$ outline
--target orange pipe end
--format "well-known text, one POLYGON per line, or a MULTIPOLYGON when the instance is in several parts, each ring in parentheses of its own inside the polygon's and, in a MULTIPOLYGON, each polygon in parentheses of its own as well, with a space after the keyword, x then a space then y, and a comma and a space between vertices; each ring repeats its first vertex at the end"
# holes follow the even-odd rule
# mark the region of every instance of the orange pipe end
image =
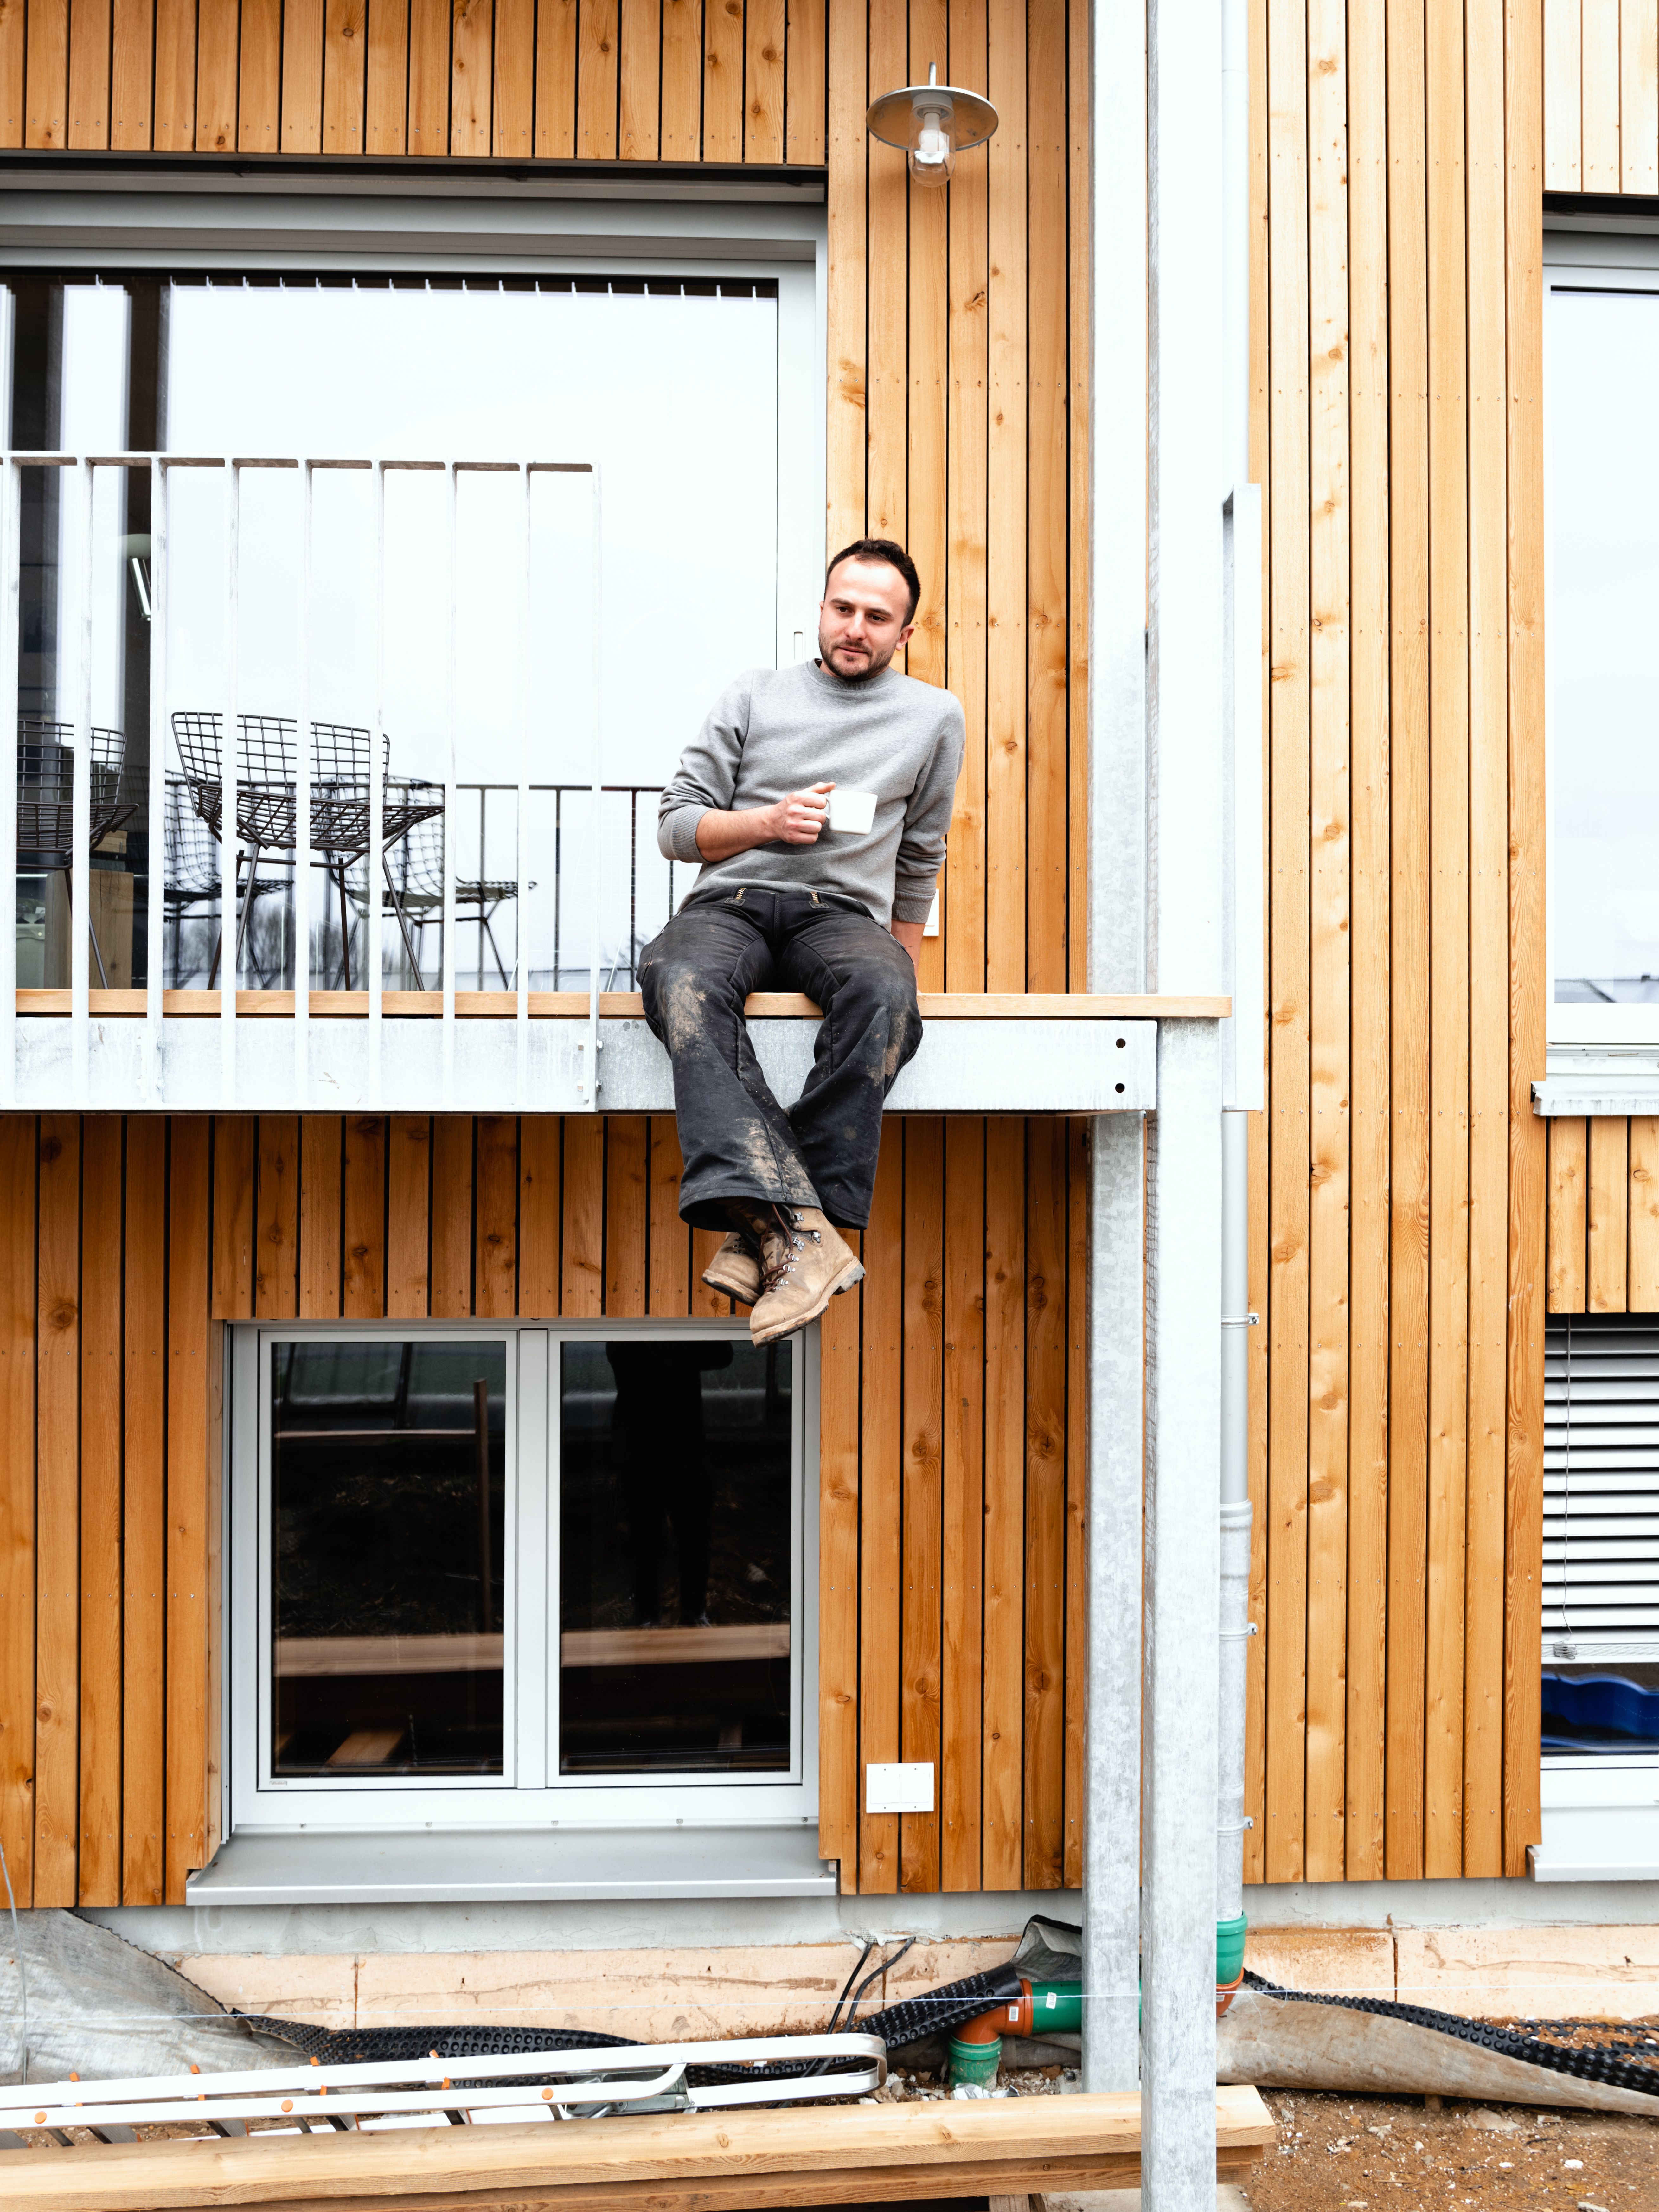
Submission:
POLYGON ((1022 1980, 1020 1998, 1005 2002, 953 2033, 956 2039, 966 2044, 987 2044, 1004 2036, 1030 2036, 1033 2032, 1033 2007, 1030 1984, 1022 1980))

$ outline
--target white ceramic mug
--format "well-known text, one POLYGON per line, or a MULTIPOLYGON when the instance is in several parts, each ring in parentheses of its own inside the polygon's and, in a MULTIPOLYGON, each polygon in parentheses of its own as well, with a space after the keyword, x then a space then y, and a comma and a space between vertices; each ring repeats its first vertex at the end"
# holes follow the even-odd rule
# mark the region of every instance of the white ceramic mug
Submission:
POLYGON ((860 836, 868 834, 872 829, 878 795, 873 792, 837 786, 830 793, 829 800, 829 824, 833 831, 860 836))

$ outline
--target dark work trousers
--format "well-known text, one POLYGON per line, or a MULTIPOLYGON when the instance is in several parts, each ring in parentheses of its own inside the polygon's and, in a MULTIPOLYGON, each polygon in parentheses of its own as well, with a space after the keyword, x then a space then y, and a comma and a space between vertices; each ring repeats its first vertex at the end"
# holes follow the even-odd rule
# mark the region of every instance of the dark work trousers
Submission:
POLYGON ((730 1227, 725 1202, 734 1198, 820 1208, 837 1227, 862 1229, 868 1220, 886 1094, 921 1039, 914 966, 903 947, 852 899, 748 886, 690 898, 642 954, 639 970, 646 1019, 672 1059, 677 1117, 684 1164, 680 1192, 681 1217, 696 1227, 730 1227), (796 990, 809 995, 823 1010, 811 1070, 799 1101, 787 1113, 774 1097, 755 1056, 743 1012, 747 994, 760 989, 796 990))

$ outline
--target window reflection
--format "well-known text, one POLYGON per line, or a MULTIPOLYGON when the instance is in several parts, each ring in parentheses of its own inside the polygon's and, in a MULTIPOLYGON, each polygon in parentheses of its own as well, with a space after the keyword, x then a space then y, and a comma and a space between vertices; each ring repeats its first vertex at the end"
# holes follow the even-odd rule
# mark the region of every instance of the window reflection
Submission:
POLYGON ((271 1351, 273 1772, 277 1776, 499 1775, 504 1772, 505 1436, 505 1348, 499 1341, 278 1343, 271 1351))
POLYGON ((567 1775, 778 1771, 790 1765, 793 1346, 755 1347, 727 1339, 632 1339, 563 1346, 561 1389, 560 1765, 567 1775))

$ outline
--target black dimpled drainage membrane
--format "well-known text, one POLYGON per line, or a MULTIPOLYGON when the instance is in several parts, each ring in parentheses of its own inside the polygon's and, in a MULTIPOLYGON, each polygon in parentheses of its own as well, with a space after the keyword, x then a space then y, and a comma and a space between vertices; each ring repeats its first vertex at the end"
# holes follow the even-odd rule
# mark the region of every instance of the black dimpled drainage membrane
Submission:
POLYGON ((1421 2007, 1365 1997, 1310 1993, 1279 1987, 1248 1971, 1243 1977, 1245 1988, 1269 1999, 1325 2005, 1402 2021, 1445 2034, 1471 2045, 1550 2071, 1646 2094, 1659 2102, 1659 2066, 1632 2062, 1616 2054, 1628 2045, 1583 2049, 1556 2045, 1511 2030, 1421 2007))

